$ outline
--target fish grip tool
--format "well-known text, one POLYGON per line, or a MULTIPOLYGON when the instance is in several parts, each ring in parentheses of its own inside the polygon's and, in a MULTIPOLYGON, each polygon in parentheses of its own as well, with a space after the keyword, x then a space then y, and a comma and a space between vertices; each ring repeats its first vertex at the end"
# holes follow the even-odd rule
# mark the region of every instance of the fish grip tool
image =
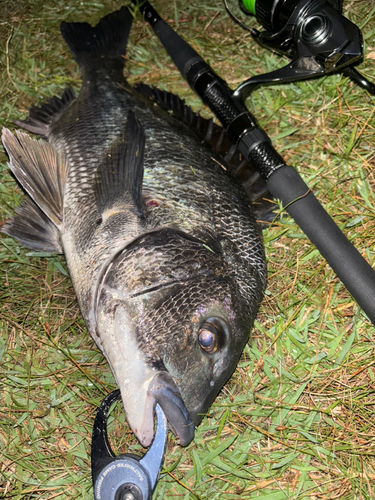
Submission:
POLYGON ((268 190, 273 196, 281 201, 286 210, 320 252, 359 305, 375 326, 375 272, 347 238, 312 193, 295 168, 288 165, 273 147, 267 134, 258 126, 255 118, 248 110, 240 96, 231 90, 225 81, 217 75, 195 50, 172 29, 158 14, 147 0, 141 3, 133 0, 151 26, 186 81, 218 118, 241 154, 262 177, 268 190))
POLYGON ((158 480, 159 473, 163 463, 168 433, 167 420, 160 406, 156 405, 157 426, 153 442, 146 454, 142 457, 131 454, 114 455, 107 437, 107 420, 110 408, 115 401, 120 398, 120 391, 116 390, 105 397, 98 410, 94 423, 92 435, 91 460, 92 478, 95 500, 150 500, 158 480))

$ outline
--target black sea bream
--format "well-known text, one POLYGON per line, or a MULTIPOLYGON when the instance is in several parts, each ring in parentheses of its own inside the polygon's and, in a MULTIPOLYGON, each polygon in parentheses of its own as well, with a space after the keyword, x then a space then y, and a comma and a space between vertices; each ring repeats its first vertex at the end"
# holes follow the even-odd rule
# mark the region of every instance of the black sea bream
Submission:
POLYGON ((108 361, 121 392, 128 423, 142 444, 148 447, 153 437, 153 411, 156 401, 160 404, 181 444, 186 445, 193 438, 194 429, 234 370, 250 333, 266 284, 266 267, 261 235, 248 198, 241 185, 220 166, 220 157, 201 141, 195 131, 131 88, 123 77, 124 56, 132 18, 126 7, 103 18, 94 29, 86 23, 62 23, 62 33, 80 67, 83 83, 78 99, 69 88, 61 98, 53 98, 39 108, 32 108, 28 119, 17 124, 45 139, 38 142, 21 131, 14 137, 9 130, 3 130, 3 142, 10 158, 10 168, 29 196, 3 230, 29 248, 65 254, 71 278, 88 330, 108 361))

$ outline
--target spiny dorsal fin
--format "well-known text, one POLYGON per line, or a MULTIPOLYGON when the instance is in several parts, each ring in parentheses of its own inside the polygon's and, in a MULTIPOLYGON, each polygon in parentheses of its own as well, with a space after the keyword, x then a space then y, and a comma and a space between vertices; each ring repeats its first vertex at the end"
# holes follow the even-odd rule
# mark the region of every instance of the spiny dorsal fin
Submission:
POLYGON ((29 116, 24 120, 14 120, 13 123, 23 129, 29 132, 37 135, 44 139, 48 139, 49 135, 50 126, 52 123, 70 103, 76 99, 74 91, 69 87, 64 90, 64 91, 61 97, 54 96, 38 107, 36 106, 32 106, 29 111, 29 116))
POLYGON ((2 135, 3 144, 10 158, 9 166, 15 176, 21 185, 29 195, 40 208, 59 229, 61 228, 63 209, 63 198, 68 172, 68 163, 62 154, 58 153, 50 144, 30 138, 27 134, 17 131, 17 138, 8 129, 4 128, 2 135))
POLYGON ((177 95, 161 90, 155 87, 151 87, 143 83, 139 83, 134 87, 137 92, 155 102, 158 106, 166 111, 171 112, 174 117, 187 124, 191 129, 195 130, 204 142, 209 145, 215 151, 223 155, 227 154, 231 147, 232 143, 222 127, 216 124, 210 119, 206 119, 194 112, 190 107, 186 105, 184 100, 180 99, 177 95))
POLYGON ((202 141, 207 144, 215 151, 221 155, 226 165, 232 174, 239 179, 246 191, 253 206, 257 219, 262 227, 267 227, 268 223, 272 222, 275 216, 273 212, 275 205, 272 201, 273 197, 267 190, 266 185, 258 173, 247 161, 242 159, 238 150, 222 127, 216 124, 210 119, 203 118, 198 113, 194 113, 190 107, 186 105, 184 101, 177 96, 168 92, 140 83, 135 86, 136 91, 149 99, 197 132, 202 141))
POLYGON ((105 156, 104 160, 98 167, 95 178, 95 192, 98 209, 103 218, 107 218, 112 211, 122 211, 130 208, 131 205, 135 206, 138 214, 142 213, 141 197, 144 167, 144 157, 145 135, 143 127, 132 111, 129 111, 127 123, 123 135, 114 141, 105 156))
POLYGON ((60 232, 52 222, 28 196, 26 196, 23 204, 14 210, 16 214, 11 219, 7 220, 1 230, 4 233, 15 238, 25 247, 37 251, 50 252, 48 253, 59 254, 63 253, 60 236, 60 232))

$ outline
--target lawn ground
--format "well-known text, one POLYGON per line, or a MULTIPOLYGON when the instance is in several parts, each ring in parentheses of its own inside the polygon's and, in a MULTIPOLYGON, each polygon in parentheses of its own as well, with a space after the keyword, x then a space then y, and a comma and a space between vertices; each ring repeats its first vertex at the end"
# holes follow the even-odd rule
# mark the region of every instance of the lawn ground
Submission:
MULTIPOLYGON (((375 330, 317 251, 279 206, 280 215, 275 225, 264 232, 269 274, 268 289, 250 339, 238 367, 197 430, 194 442, 183 450, 170 434, 165 462, 155 499, 203 499, 316 500, 320 499, 369 500, 375 499, 375 330)), ((115 385, 107 364, 85 330, 63 257, 38 254, 20 247, 16 241, 2 234, 0 248, 0 498, 16 500, 33 499, 92 499, 89 458, 91 429, 97 405, 115 385)), ((330 214, 373 266, 375 236, 374 187, 374 98, 339 74, 321 79, 257 90, 246 102, 285 159, 299 171, 330 214)), ((9 1, 1 3, 0 38, 0 123, 13 129, 12 120, 26 117, 28 106, 60 93, 66 86, 81 87, 77 68, 59 33, 59 23, 64 20, 97 22, 99 18, 122 5, 119 1, 9 1)), ((154 5, 171 26, 178 30, 233 88, 249 76, 280 67, 286 60, 257 46, 249 35, 229 18, 221 1, 191 2, 155 0, 154 5)), ((131 83, 145 82, 179 94, 196 111, 209 115, 181 78, 150 29, 138 18, 131 33, 125 73, 131 83)), ((358 0, 344 3, 344 13, 363 30, 365 57, 359 69, 375 82, 375 4, 358 0)), ((0 150, 0 222, 10 217, 24 195, 8 171, 6 153, 0 150)), ((115 450, 142 452, 125 425, 121 408, 114 408, 109 424, 115 450)), ((248 26, 258 27, 255 19, 248 18, 248 26)), ((238 12, 236 1, 230 5, 238 12)))

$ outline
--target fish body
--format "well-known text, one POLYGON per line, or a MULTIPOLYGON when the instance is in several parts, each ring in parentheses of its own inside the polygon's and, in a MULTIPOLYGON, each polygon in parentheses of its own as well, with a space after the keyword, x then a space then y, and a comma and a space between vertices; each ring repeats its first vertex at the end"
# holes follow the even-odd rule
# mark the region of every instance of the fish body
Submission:
POLYGON ((123 77, 124 56, 132 19, 128 9, 123 9, 105 17, 94 29, 85 23, 62 23, 62 33, 80 67, 83 83, 78 98, 69 90, 40 108, 33 108, 28 119, 18 125, 47 139, 49 144, 35 141, 22 132, 15 137, 8 131, 3 132, 3 141, 10 157, 10 167, 31 198, 3 230, 28 247, 64 253, 82 314, 90 333, 108 361, 121 392, 128 423, 142 444, 147 447, 153 438, 153 411, 156 401, 160 404, 181 444, 187 444, 194 436, 194 429, 234 370, 251 330, 266 284, 266 267, 261 234, 248 198, 241 185, 220 166, 221 158, 203 143, 189 126, 164 111, 131 88, 123 77))

